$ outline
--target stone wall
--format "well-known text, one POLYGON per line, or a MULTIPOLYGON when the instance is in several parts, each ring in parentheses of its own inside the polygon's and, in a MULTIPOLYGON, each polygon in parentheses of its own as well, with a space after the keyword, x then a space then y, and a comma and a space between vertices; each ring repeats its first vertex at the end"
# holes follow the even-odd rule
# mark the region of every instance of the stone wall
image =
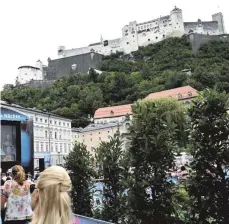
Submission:
POLYGON ((197 52, 201 45, 210 41, 228 41, 229 43, 229 34, 215 35, 208 35, 192 33, 186 36, 188 41, 191 43, 192 49, 195 52, 197 52))
POLYGON ((101 54, 93 53, 87 53, 85 54, 77 55, 69 57, 62 58, 54 60, 50 60, 47 69, 47 74, 46 79, 49 80, 56 80, 60 78, 65 76, 69 76, 71 74, 82 73, 86 74, 89 70, 91 68, 97 69, 99 70, 102 63, 102 56, 101 54))

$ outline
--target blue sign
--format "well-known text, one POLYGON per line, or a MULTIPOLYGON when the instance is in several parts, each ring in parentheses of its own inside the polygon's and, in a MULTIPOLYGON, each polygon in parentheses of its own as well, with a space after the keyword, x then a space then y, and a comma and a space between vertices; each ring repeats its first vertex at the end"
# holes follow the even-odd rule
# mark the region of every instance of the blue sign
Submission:
POLYGON ((28 117, 27 116, 12 110, 5 108, 1 107, 1 120, 14 121, 19 121, 28 120, 28 117))

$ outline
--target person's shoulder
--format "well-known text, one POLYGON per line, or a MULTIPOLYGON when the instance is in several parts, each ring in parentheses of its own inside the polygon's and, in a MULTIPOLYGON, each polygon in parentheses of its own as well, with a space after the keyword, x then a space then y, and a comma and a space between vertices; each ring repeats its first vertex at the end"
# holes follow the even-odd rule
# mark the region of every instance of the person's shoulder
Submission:
POLYGON ((28 189, 30 188, 31 182, 27 180, 24 182, 24 185, 27 190, 28 189))
POLYGON ((4 189, 7 190, 8 189, 14 184, 13 180, 6 180, 4 184, 4 189))

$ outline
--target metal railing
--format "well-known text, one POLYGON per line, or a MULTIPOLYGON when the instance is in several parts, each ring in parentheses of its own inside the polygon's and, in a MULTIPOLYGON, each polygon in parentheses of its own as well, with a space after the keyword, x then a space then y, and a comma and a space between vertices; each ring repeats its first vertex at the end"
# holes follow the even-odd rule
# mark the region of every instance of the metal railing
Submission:
POLYGON ((104 221, 91 218, 79 215, 74 214, 73 216, 73 220, 72 224, 114 224, 109 222, 104 221))

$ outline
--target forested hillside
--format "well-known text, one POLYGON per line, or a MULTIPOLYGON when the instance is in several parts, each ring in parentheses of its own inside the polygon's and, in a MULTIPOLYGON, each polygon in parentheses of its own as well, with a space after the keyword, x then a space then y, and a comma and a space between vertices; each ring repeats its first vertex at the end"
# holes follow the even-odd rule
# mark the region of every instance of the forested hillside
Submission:
POLYGON ((156 44, 141 48, 130 56, 124 56, 120 53, 104 57, 102 68, 103 74, 98 74, 92 69, 89 74, 77 74, 58 80, 49 88, 43 90, 20 86, 5 85, 4 89, 1 93, 1 99, 13 103, 28 107, 35 107, 39 109, 44 109, 50 112, 73 119, 73 126, 85 126, 89 123, 88 115, 93 116, 95 110, 99 107, 114 105, 131 103, 136 100, 145 97, 148 93, 189 85, 199 90, 209 87, 216 87, 220 91, 224 91, 229 92, 229 42, 210 42, 202 46, 198 53, 194 54, 191 49, 190 45, 185 39, 179 38, 170 38, 156 44), (188 75, 181 72, 184 69, 191 69, 192 74, 188 75))

